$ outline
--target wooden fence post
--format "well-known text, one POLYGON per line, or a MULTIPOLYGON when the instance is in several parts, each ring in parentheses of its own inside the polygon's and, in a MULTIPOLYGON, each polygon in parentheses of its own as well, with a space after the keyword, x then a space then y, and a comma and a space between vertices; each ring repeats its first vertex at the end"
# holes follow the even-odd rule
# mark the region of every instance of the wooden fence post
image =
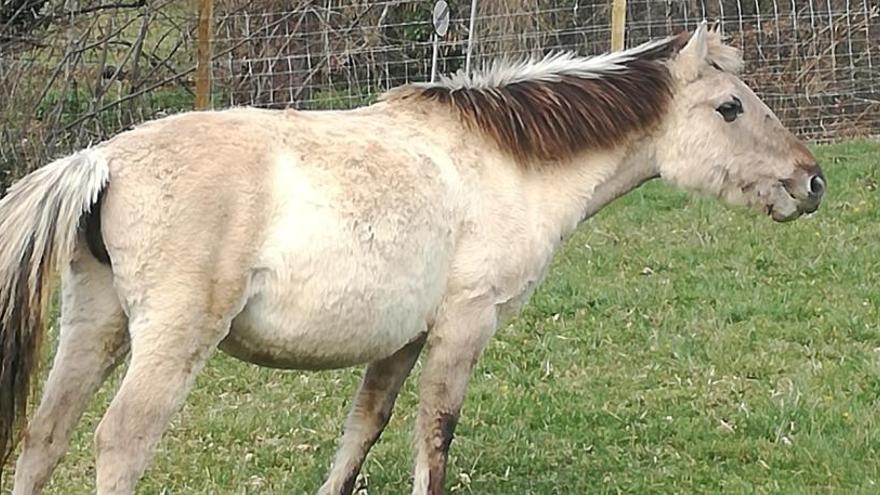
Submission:
POLYGON ((198 24, 196 90, 195 108, 198 110, 204 110, 210 107, 211 85, 211 76, 213 25, 213 0, 198 0, 198 24))
POLYGON ((612 15, 611 38, 611 47, 612 51, 619 51, 624 49, 624 43, 626 15, 626 0, 613 0, 612 15))

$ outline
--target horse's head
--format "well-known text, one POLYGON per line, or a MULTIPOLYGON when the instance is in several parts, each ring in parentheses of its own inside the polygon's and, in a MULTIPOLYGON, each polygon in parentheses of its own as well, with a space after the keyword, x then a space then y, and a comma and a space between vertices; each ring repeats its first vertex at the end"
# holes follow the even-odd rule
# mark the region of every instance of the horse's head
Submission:
POLYGON ((813 155, 802 142, 783 126, 776 116, 738 76, 743 63, 738 49, 722 44, 719 33, 708 29, 704 23, 690 37, 679 52, 668 63, 676 83, 669 114, 661 128, 657 146, 657 158, 661 176, 668 181, 687 188, 712 193, 732 203, 754 206, 778 221, 793 220, 802 214, 816 212, 826 188, 826 180, 813 155))

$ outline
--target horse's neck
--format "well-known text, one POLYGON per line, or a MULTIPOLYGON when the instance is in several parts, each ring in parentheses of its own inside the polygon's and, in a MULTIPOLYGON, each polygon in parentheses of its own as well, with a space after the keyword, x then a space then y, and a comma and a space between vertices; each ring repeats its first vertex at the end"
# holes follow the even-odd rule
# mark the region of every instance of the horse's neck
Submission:
POLYGON ((542 168, 530 173, 529 199, 545 236, 552 238, 566 238, 582 222, 616 199, 639 186, 648 180, 658 175, 649 143, 645 140, 620 149, 602 152, 588 152, 574 158, 570 162, 542 168))
POLYGON ((617 168, 610 178, 598 184, 582 213, 581 221, 586 220, 610 203, 638 187, 649 180, 659 177, 659 170, 656 164, 656 158, 648 140, 630 145, 619 162, 617 168))

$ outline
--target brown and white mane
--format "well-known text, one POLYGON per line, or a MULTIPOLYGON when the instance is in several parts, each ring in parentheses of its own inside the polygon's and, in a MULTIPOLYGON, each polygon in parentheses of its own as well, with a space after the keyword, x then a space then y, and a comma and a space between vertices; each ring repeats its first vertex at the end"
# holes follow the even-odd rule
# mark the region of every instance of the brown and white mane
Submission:
MULTIPOLYGON (((689 38, 687 33, 647 43, 625 51, 584 58, 569 52, 551 53, 538 60, 529 59, 513 62, 506 60, 495 61, 490 68, 470 76, 460 72, 451 77, 443 77, 439 83, 412 84, 393 89, 383 96, 384 101, 431 101, 454 108, 467 127, 480 130, 523 163, 530 161, 553 161, 568 158, 586 149, 610 148, 620 144, 631 136, 655 126, 665 112, 674 92, 674 77, 667 62, 684 47, 689 38)), ((711 54, 713 65, 736 73, 741 62, 717 40, 711 54)))

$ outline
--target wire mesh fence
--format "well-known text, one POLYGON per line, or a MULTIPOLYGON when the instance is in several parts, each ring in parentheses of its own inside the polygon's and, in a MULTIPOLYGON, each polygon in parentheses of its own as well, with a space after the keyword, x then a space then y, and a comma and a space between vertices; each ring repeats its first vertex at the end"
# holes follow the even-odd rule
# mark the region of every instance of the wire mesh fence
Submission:
POLYGON ((179 8, 174 0, 107 2, 67 2, 44 0, 4 0, 0 9, 0 149, 0 185, 53 157, 101 140, 133 124, 161 115, 191 108, 193 95, 190 80, 194 18, 188 10, 179 8))
MULTIPOLYGON (((880 2, 875 0, 630 0, 627 5, 627 46, 695 27, 704 18, 716 20, 731 42, 744 50, 746 79, 791 128, 808 140, 825 141, 880 134, 880 2)), ((217 73, 228 103, 278 107, 315 108, 347 108, 371 101, 378 93, 402 83, 430 80, 431 44, 430 1, 396 0, 380 2, 345 0, 306 4, 296 9, 279 9, 277 3, 224 15, 217 36, 220 44, 246 41, 219 63, 217 73)), ((474 57, 476 67, 494 58, 526 56, 551 50, 571 50, 585 54, 605 52, 610 47, 611 1, 478 0, 474 57)), ((450 31, 441 44, 440 73, 462 69, 468 40, 470 0, 449 1, 452 12, 450 31)))
MULTIPOLYGON (((0 13, 0 174, 15 175, 56 155, 98 141, 137 122, 193 107, 197 16, 192 3, 169 0, 3 0, 0 13)), ((214 0, 213 106, 252 105, 273 108, 344 109, 372 102, 382 92, 401 83, 430 80, 432 55, 431 0, 214 0)), ((862 136, 880 136, 880 0, 630 0, 627 4, 626 42, 628 46, 695 27, 704 18, 718 21, 731 43, 742 48, 746 62, 745 78, 792 129, 808 140, 827 141, 862 136)), ((449 31, 440 42, 439 73, 451 73, 464 68, 469 38, 473 37, 473 64, 476 68, 498 57, 522 57, 561 49, 590 55, 610 48, 611 2, 596 0, 478 0, 473 33, 469 29, 472 0, 450 0, 451 19, 449 31)))

